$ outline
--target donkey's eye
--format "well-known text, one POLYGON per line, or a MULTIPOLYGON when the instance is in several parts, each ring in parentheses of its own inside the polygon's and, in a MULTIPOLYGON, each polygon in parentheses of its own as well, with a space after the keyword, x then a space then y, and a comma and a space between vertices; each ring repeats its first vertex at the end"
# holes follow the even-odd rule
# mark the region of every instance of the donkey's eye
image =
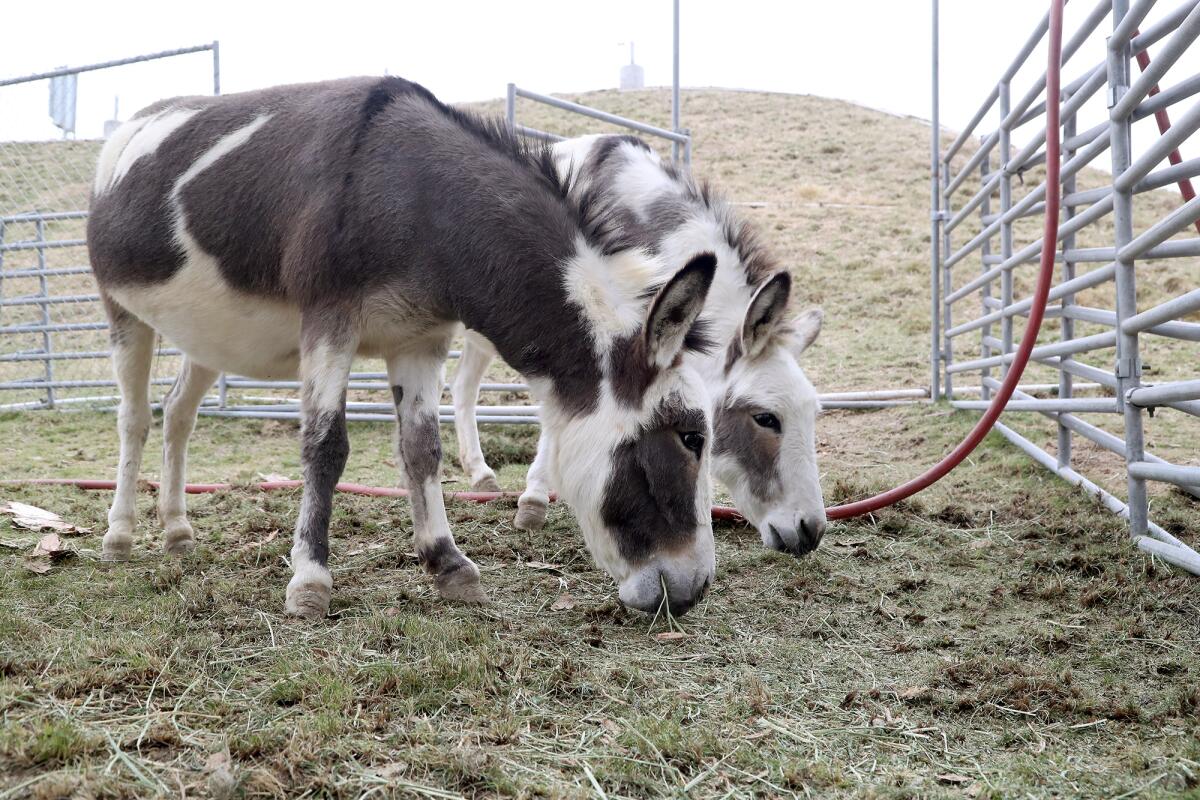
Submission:
POLYGON ((774 414, 768 412, 766 413, 760 413, 753 416, 754 421, 760 426, 765 428, 769 428, 777 433, 781 432, 781 424, 779 420, 774 414))
POLYGON ((705 438, 703 434, 692 431, 679 433, 681 440, 684 446, 698 457, 702 454, 705 438))

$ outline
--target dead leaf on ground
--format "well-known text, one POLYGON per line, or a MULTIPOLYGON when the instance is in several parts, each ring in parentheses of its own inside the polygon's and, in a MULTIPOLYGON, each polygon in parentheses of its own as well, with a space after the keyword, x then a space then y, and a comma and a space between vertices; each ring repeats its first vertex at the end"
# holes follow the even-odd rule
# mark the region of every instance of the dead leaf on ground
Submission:
POLYGON ((536 561, 528 561, 523 564, 529 568, 537 570, 553 571, 557 571, 561 570, 561 565, 546 562, 536 561))
POLYGON ((568 593, 564 593, 555 601, 551 607, 552 610, 569 610, 574 608, 576 604, 576 601, 574 597, 568 593))
POLYGON ((260 481, 273 483, 276 482, 281 482, 292 481, 293 479, 283 475, 275 473, 262 473, 260 472, 256 474, 260 481))
POLYGON ((679 641, 688 638, 688 634, 680 631, 669 631, 667 632, 662 632, 655 635, 655 639, 662 642, 679 641))
POLYGON ((67 533, 87 534, 91 532, 90 528, 75 525, 64 520, 57 514, 38 507, 14 501, 7 501, 0 509, 0 513, 12 515, 12 521, 15 526, 35 531, 52 530, 67 533))
POLYGON ((57 533, 50 533, 42 537, 23 562, 26 569, 37 574, 45 574, 49 572, 53 564, 72 557, 76 555, 74 551, 64 547, 60 538, 57 533))
POLYGON ((59 535, 55 533, 51 533, 43 536, 36 545, 31 554, 34 557, 47 556, 51 561, 56 561, 73 556, 74 552, 64 546, 59 535))
POLYGON ((36 574, 47 574, 51 569, 51 564, 48 558, 40 558, 36 560, 27 559, 22 562, 25 569, 36 574))
POLYGON ((842 540, 833 542, 833 546, 851 548, 866 545, 868 540, 864 539, 853 539, 851 540, 842 540))
POLYGON ((937 779, 940 783, 956 785, 964 785, 973 783, 974 779, 970 777, 954 773, 945 773, 937 776, 937 779))
POLYGON ((898 696, 902 699, 913 699, 925 696, 930 692, 929 687, 923 686, 911 686, 903 689, 898 692, 898 696))
POLYGON ((972 549, 980 550, 990 548, 993 543, 990 539, 977 539, 970 542, 968 546, 972 549))

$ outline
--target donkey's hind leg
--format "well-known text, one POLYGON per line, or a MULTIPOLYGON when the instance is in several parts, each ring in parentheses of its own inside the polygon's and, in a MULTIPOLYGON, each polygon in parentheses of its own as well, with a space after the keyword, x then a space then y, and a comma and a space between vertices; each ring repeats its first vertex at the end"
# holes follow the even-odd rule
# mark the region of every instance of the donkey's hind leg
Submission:
POLYGON ((136 494, 142 456, 151 423, 151 409, 149 399, 149 383, 156 335, 152 328, 106 298, 115 376, 121 396, 117 417, 120 446, 116 489, 108 517, 108 528, 102 540, 102 559, 112 561, 127 560, 130 556, 134 531, 136 527, 136 494))
POLYGON ((487 368, 496 354, 488 341, 468 330, 465 342, 452 385, 456 434, 458 442, 460 464, 468 476, 473 489, 477 491, 498 492, 500 488, 495 473, 487 464, 481 449, 476 416, 476 409, 481 382, 487 368))
POLYGON ((194 548, 194 533, 186 515, 185 487, 186 459, 188 440, 194 428, 197 411, 206 393, 218 376, 216 372, 185 357, 181 371, 172 389, 164 401, 162 478, 158 499, 158 516, 164 529, 163 548, 168 555, 182 555, 194 548))
POLYGON ((441 449, 438 409, 445 352, 443 347, 429 354, 394 357, 388 360, 387 367, 397 412, 398 446, 397 461, 404 466, 411 505, 416 551, 426 570, 434 576, 439 593, 447 599, 481 603, 487 598, 480 586, 478 567, 457 548, 449 527, 440 483, 441 449))

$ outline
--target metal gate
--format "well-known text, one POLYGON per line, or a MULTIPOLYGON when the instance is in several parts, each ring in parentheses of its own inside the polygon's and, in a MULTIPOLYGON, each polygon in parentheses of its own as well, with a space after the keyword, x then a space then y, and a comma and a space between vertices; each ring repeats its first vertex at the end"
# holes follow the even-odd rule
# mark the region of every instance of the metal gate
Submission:
POLYGON ((1093 6, 1063 47, 1064 73, 1074 67, 1079 76, 1064 87, 1060 99, 1063 142, 1062 187, 1034 180, 1045 160, 1045 74, 1035 75, 1023 95, 1015 92, 1018 76, 1047 31, 1048 16, 1042 20, 967 126, 947 148, 940 147, 937 111, 937 4, 934 0, 934 105, 932 161, 932 390, 960 409, 983 409, 1007 368, 1031 302, 1023 268, 1039 260, 1043 243, 1026 221, 1041 214, 1047 191, 1062 192, 1063 217, 1059 230, 1061 271, 1046 316, 1060 319, 1057 338, 1049 329, 1033 351, 1031 368, 1057 379, 1049 397, 1018 391, 1006 412, 1041 414, 1053 420, 1057 429, 1051 452, 1007 424, 995 425, 1001 434, 1049 470, 1099 498, 1109 509, 1129 520, 1130 533, 1141 548, 1200 575, 1200 554, 1151 520, 1149 482, 1165 482, 1200 498, 1200 347, 1200 237, 1185 235, 1194 224, 1200 232, 1200 202, 1187 179, 1200 174, 1200 159, 1183 160, 1177 150, 1200 128, 1200 102, 1171 121, 1169 108, 1200 92, 1200 74, 1183 77, 1160 91, 1159 86, 1200 33, 1200 2, 1183 2, 1139 32, 1155 1, 1103 0, 1093 6), (1125 502, 1079 472, 1077 439, 1121 459, 1127 490, 1125 502), (1148 451, 1145 416, 1156 412, 1160 441, 1175 443, 1177 464, 1148 451), (964 400, 955 379, 977 372, 982 400, 964 400), (1151 134, 1151 143, 1134 149, 1134 126, 1140 138, 1151 134), (1097 62, 1079 57, 1089 46, 1103 57, 1097 62), (1153 352, 1153 374, 1142 356, 1153 352), (1084 169, 1094 162, 1110 174, 1084 169), (1148 48, 1161 41, 1163 47, 1151 57, 1148 48), (1085 127, 1089 113, 1100 121, 1085 127), (1024 145, 1014 144, 1024 127, 1024 145), (977 147, 967 144, 980 131, 977 147))

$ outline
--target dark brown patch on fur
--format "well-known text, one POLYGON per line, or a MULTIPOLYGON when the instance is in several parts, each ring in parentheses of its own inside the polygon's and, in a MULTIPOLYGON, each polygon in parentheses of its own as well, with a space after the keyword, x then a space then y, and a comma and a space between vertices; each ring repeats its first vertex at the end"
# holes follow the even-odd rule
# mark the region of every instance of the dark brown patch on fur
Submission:
POLYGON ((342 408, 307 416, 303 424, 301 453, 304 479, 304 497, 306 501, 302 507, 307 513, 298 520, 296 536, 298 540, 306 542, 312 559, 323 566, 328 562, 328 528, 331 515, 334 489, 344 469, 350 449, 343 402, 342 408))
POLYGON ((731 341, 726 350, 726 357, 724 365, 724 372, 727 376, 734 365, 744 354, 740 336, 735 336, 731 341))
POLYGON ((753 415, 765 411, 734 400, 727 394, 714 419, 713 455, 731 455, 748 474, 758 479, 751 481, 750 489, 757 499, 767 503, 774 500, 782 490, 779 458, 781 435, 754 422, 753 415))
POLYGON ((450 538, 441 538, 436 540, 431 544, 418 549, 418 557, 428 574, 444 577, 466 566, 468 562, 450 538))
POLYGON ((643 338, 639 333, 617 339, 613 344, 609 352, 609 376, 614 395, 619 402, 628 407, 637 408, 641 406, 643 396, 660 372, 657 367, 649 361, 643 338))
MULTIPOLYGON (((416 415, 402 413, 398 407, 399 443, 400 454, 409 483, 409 495, 412 506, 415 525, 423 530, 427 524, 428 517, 423 488, 431 480, 437 484, 442 456, 442 451, 437 414, 426 411, 416 415)), ((403 391, 398 387, 394 387, 394 391, 403 391)))
POLYGON ((697 481, 702 479, 701 460, 682 445, 680 433, 705 430, 703 411, 685 408, 673 395, 661 405, 651 423, 635 439, 618 445, 613 458, 613 470, 606 485, 601 512, 605 524, 614 531, 621 556, 632 563, 640 563, 657 551, 676 549, 692 541, 697 525, 695 494, 697 481))

